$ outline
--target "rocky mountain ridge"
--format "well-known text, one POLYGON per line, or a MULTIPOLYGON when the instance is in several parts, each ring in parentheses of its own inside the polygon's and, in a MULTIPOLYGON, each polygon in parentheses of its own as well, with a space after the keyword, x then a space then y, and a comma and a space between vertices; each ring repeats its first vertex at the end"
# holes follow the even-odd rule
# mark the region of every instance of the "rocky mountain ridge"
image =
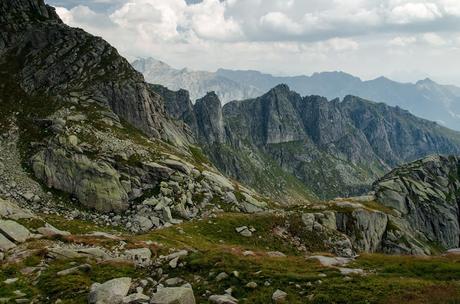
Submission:
POLYGON ((194 131, 196 138, 205 148, 210 158, 223 172, 256 188, 259 176, 274 164, 285 173, 292 175, 321 198, 329 198, 359 193, 367 189, 375 178, 396 165, 434 153, 449 154, 457 154, 460 150, 460 134, 428 121, 415 117, 405 110, 367 101, 357 97, 348 96, 341 101, 337 99, 331 101, 319 96, 302 97, 289 89, 286 85, 279 85, 261 97, 250 100, 230 102, 222 107, 216 95, 211 92, 192 106, 184 92, 174 93, 158 86, 153 88, 165 98, 168 112, 175 118, 184 120, 194 131), (177 102, 182 106, 174 106, 177 102))
POLYGON ((254 71, 237 71, 221 69, 217 71, 217 75, 228 78, 234 81, 254 86, 262 90, 266 91, 279 84, 283 83, 287 84, 295 91, 303 95, 317 95, 324 96, 329 99, 340 98, 351 95, 378 102, 383 102, 391 106, 398 106, 409 111, 414 115, 437 122, 444 126, 456 130, 460 130, 460 122, 458 118, 460 111, 460 96, 458 87, 438 84, 430 79, 421 80, 415 83, 401 83, 381 76, 375 79, 364 81, 357 77, 343 72, 329 72, 315 73, 309 76, 278 77, 254 71))
POLYGON ((372 80, 364 81, 357 77, 343 72, 327 72, 315 73, 310 76, 275 76, 255 71, 251 71, 220 69, 215 72, 197 72, 186 69, 180 70, 173 69, 165 63, 150 59, 139 59, 132 63, 135 68, 145 76, 148 82, 161 85, 173 90, 185 89, 189 91, 193 103, 199 98, 205 96, 207 92, 215 91, 223 104, 235 100, 241 100, 259 97, 263 94, 279 84, 286 84, 293 90, 302 95, 317 95, 332 99, 338 98, 342 99, 348 95, 352 95, 378 102, 383 102, 391 106, 398 106, 409 111, 414 115, 437 122, 442 125, 455 130, 460 130, 460 91, 458 87, 439 84, 429 79, 421 80, 415 83, 401 83, 384 77, 380 77, 372 80))

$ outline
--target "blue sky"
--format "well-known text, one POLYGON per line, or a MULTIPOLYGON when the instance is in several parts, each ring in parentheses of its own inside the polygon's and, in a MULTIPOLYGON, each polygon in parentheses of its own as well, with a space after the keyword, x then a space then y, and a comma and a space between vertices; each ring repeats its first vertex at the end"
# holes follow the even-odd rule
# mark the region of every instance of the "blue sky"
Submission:
POLYGON ((107 40, 129 59, 151 56, 164 61, 178 68, 186 67, 202 70, 214 70, 220 67, 239 69, 254 69, 282 75, 307 74, 322 71, 341 70, 368 79, 383 75, 401 81, 413 81, 428 77, 443 83, 460 84, 460 0, 201 0, 47 0, 48 4, 55 6, 62 19, 70 25, 80 27, 107 40))

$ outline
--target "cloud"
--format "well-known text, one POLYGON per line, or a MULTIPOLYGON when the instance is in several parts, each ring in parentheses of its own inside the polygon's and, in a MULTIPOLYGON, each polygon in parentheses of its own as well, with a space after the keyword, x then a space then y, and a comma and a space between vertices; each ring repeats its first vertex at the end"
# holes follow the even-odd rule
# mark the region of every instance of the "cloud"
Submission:
POLYGON ((260 18, 261 27, 266 29, 270 31, 277 32, 282 34, 297 35, 301 34, 303 31, 303 26, 300 24, 295 22, 282 12, 270 12, 260 18))
POLYGON ((397 6, 391 9, 389 17, 389 21, 394 23, 401 24, 407 24, 417 22, 432 21, 443 16, 437 4, 433 3, 414 3, 410 2, 402 5, 397 6))
POLYGON ((418 41, 416 37, 403 37, 399 36, 390 40, 389 43, 390 45, 400 47, 404 47, 408 45, 410 45, 418 41))
POLYGON ((293 73, 305 73, 333 69, 341 69, 367 77, 373 77, 400 71, 402 66, 410 70, 427 70, 439 75, 453 69, 459 70, 458 56, 460 42, 460 0, 201 0, 47 0, 50 4, 59 3, 58 13, 67 24, 79 27, 104 38, 118 48, 121 53, 131 59, 138 56, 153 56, 179 67, 187 66, 192 68, 211 69, 222 67, 250 68, 274 72, 293 73), (438 62, 434 63, 432 57, 436 56, 438 62))
POLYGON ((431 45, 436 46, 442 46, 447 44, 447 42, 445 39, 438 35, 434 33, 424 33, 422 37, 425 42, 431 45))

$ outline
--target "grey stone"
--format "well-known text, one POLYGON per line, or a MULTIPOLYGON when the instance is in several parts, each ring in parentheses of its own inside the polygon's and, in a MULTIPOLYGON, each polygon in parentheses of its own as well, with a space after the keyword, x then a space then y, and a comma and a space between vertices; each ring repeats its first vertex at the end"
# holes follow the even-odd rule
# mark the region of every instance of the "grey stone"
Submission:
POLYGON ((80 272, 88 272, 92 270, 92 266, 88 264, 83 264, 81 265, 67 269, 57 272, 57 275, 60 276, 64 276, 80 272))
POLYGON ((229 277, 227 273, 223 272, 219 273, 216 277, 215 280, 218 282, 222 281, 228 278, 229 277))
POLYGON ((43 235, 47 237, 64 236, 69 236, 70 234, 70 232, 60 230, 47 223, 46 223, 44 227, 41 227, 37 229, 38 232, 43 235))
POLYGON ((0 251, 6 252, 7 251, 15 247, 16 247, 16 245, 4 236, 1 233, 0 236, 0 251))
POLYGON ((124 277, 110 280, 102 284, 94 283, 91 287, 90 292, 88 296, 88 304, 109 304, 122 303, 124 297, 127 295, 131 285, 131 278, 124 277))
POLYGON ((286 303, 287 296, 288 296, 286 292, 283 291, 278 289, 278 290, 275 291, 272 296, 272 301, 273 299, 274 303, 286 303))
POLYGON ((238 300, 230 295, 229 294, 225 294, 223 295, 213 295, 209 297, 209 301, 210 303, 219 304, 237 304, 238 302, 238 300))
POLYGON ((10 220, 0 220, 0 232, 4 234, 9 239, 14 241, 20 243, 24 242, 31 237, 29 230, 20 224, 14 221, 10 220))
POLYGON ((123 298, 122 303, 125 304, 132 304, 145 303, 149 303, 150 299, 150 297, 141 293, 134 293, 123 298))
POLYGON ((195 298, 192 289, 188 288, 176 287, 170 287, 164 288, 159 289, 156 293, 152 295, 150 303, 155 304, 195 304, 195 298))
POLYGON ((141 264, 147 265, 151 263, 152 251, 148 248, 136 248, 138 249, 134 249, 126 250, 124 253, 128 258, 137 262, 141 264))

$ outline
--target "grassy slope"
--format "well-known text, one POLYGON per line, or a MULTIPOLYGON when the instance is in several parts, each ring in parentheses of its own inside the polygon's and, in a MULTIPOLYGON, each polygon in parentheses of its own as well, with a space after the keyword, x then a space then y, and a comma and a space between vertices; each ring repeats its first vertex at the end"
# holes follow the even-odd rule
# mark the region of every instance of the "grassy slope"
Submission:
MULTIPOLYGON (((270 303, 272 294, 278 287, 289 294, 289 303, 460 303, 460 257, 446 256, 423 258, 405 256, 363 255, 348 267, 364 268, 369 274, 365 276, 354 276, 347 282, 337 269, 323 267, 315 261, 306 259, 301 252, 285 241, 273 235, 272 229, 284 220, 274 215, 259 215, 224 214, 216 218, 196 221, 134 237, 126 235, 127 247, 146 246, 143 242, 148 240, 156 242, 153 248, 155 255, 167 253, 171 250, 188 249, 190 253, 183 268, 171 269, 167 266, 162 267, 170 277, 180 276, 192 284, 198 303, 207 303, 207 296, 203 296, 208 290, 215 294, 222 294, 226 288, 232 287, 240 303, 270 303), (257 230, 251 238, 246 238, 236 233, 234 229, 243 225, 252 226, 257 230), (267 251, 281 251, 288 255, 284 258, 275 258, 267 256, 267 251), (215 275, 223 271, 231 275, 228 279, 218 282, 214 279, 215 275), (246 284, 253 281, 259 285, 256 289, 246 288, 246 284), (246 250, 252 250, 256 255, 246 257, 241 253, 246 250), (238 272, 238 277, 232 274, 233 270, 238 272), (319 277, 322 272, 327 277, 319 277)), ((85 303, 88 289, 92 282, 102 282, 115 277, 128 276, 135 278, 142 278, 153 275, 152 271, 135 270, 130 264, 116 263, 91 263, 94 269, 90 272, 61 277, 54 275, 57 271, 71 267, 71 260, 50 262, 50 267, 36 280, 29 276, 20 275, 18 271, 26 266, 33 266, 38 264, 45 251, 39 249, 33 256, 18 264, 3 266, 0 275, 0 297, 11 296, 13 291, 19 289, 31 296, 35 294, 45 294, 47 298, 39 303, 52 303, 59 298, 66 303, 85 303), (21 277, 17 283, 9 285, 2 283, 5 279, 17 276, 21 277)), ((101 229, 85 222, 68 223, 54 218, 46 219, 59 227, 71 230, 75 233, 101 229)), ((108 247, 115 245, 93 239, 75 238, 80 242, 108 247)), ((43 249, 45 240, 31 242, 30 247, 43 249)), ((38 224, 26 223, 29 227, 38 224)))

